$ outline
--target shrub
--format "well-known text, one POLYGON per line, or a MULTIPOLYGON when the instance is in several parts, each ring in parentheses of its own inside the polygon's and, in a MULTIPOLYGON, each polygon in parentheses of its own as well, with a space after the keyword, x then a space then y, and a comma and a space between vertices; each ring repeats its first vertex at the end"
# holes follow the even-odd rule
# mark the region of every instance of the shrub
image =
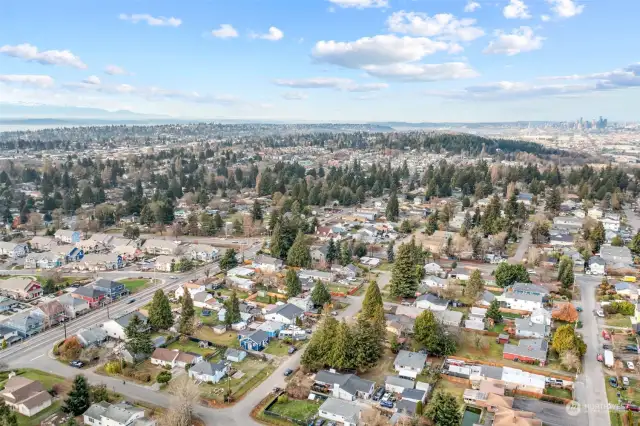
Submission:
POLYGON ((68 339, 62 344, 59 347, 59 354, 62 359, 69 361, 77 359, 80 355, 82 351, 82 347, 75 336, 68 339))
POLYGON ((104 369, 107 374, 118 374, 122 373, 122 367, 120 362, 116 360, 112 361, 108 361, 110 362, 106 363, 104 369))
POLYGON ((159 383, 166 383, 170 381, 172 377, 172 375, 170 372, 166 371, 161 371, 156 378, 156 381, 159 383))
POLYGON ((289 399, 288 396, 283 394, 284 395, 279 396, 278 398, 278 402, 283 404, 288 403, 289 399))
POLYGON ((151 377, 149 373, 143 372, 134 372, 133 375, 133 377, 137 380, 144 382, 149 382, 151 381, 151 377))

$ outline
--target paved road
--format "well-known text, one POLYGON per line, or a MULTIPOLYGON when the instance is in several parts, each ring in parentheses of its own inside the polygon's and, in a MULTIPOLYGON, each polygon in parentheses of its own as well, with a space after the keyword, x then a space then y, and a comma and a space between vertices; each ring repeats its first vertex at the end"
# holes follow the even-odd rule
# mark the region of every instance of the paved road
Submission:
POLYGON ((633 227, 634 231, 636 231, 636 232, 640 230, 640 216, 636 213, 634 212, 632 208, 628 207, 624 207, 624 212, 627 218, 627 223, 633 227))
POLYGON ((523 411, 528 411, 536 413, 536 417, 542 421, 544 425, 553 426, 582 426, 588 423, 588 419, 586 413, 581 413, 577 416, 570 416, 563 405, 556 404, 533 399, 526 399, 516 398, 514 401, 514 408, 523 411))
POLYGON ((523 234, 514 256, 509 258, 509 263, 516 264, 520 263, 523 261, 528 248, 531 242, 531 237, 529 229, 524 229, 523 234))
POLYGON ((580 274, 576 274, 576 281, 580 287, 583 311, 580 316, 583 326, 581 332, 587 345, 587 351, 584 357, 583 372, 576 378, 574 397, 581 405, 583 411, 587 411, 590 426, 610 426, 609 413, 607 407, 608 402, 602 368, 596 357, 601 345, 599 338, 599 331, 596 319, 592 312, 596 308, 595 289, 600 284, 601 278, 580 274))

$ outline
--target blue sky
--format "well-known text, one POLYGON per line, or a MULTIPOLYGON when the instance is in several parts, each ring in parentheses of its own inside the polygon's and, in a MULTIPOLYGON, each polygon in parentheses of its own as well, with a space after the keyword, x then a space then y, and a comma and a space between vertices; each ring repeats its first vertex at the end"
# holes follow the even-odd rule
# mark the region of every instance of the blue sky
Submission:
POLYGON ((633 0, 214 0, 165 1, 161 0, 58 1, 4 0, 0 20, 0 102, 90 107, 190 118, 253 118, 318 121, 477 121, 558 120, 606 116, 614 120, 638 120, 640 67, 638 53, 640 2, 633 0))

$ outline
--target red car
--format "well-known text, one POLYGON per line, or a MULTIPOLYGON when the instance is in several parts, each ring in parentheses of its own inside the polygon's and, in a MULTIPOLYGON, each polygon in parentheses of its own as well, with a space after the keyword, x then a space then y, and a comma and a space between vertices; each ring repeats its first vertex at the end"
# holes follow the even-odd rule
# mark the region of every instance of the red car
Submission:
POLYGON ((603 330, 602 333, 602 337, 606 340, 611 340, 611 337, 609 332, 605 330, 603 330))
POLYGON ((599 362, 603 362, 604 360, 603 354, 597 354, 597 361, 599 362))
POLYGON ((640 407, 635 405, 629 404, 625 404, 625 409, 629 411, 639 412, 640 411, 640 407))

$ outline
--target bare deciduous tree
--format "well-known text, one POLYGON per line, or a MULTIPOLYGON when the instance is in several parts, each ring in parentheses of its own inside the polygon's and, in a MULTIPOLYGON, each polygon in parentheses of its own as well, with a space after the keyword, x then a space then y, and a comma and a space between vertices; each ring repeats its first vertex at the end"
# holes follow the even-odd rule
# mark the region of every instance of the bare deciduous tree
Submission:
POLYGON ((198 402, 200 396, 200 392, 199 388, 192 379, 184 375, 173 380, 169 386, 169 393, 172 395, 170 407, 160 421, 158 426, 190 426, 192 423, 193 406, 198 402))

